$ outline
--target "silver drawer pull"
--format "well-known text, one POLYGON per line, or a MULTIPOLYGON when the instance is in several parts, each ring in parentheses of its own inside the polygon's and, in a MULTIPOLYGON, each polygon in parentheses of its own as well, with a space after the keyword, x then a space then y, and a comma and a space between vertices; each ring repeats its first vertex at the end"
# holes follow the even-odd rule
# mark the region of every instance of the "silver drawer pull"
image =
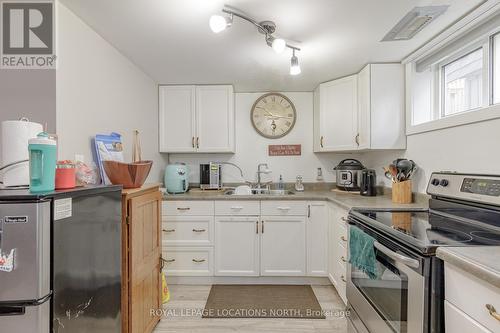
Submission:
POLYGON ((167 263, 171 263, 177 261, 174 259, 162 259, 167 263))
POLYGON ((343 256, 341 256, 341 259, 344 263, 347 262, 346 258, 343 256))
POLYGON ((202 233, 200 232, 204 232, 207 230, 203 229, 192 229, 193 232, 202 233))
POLYGON ((185 211, 190 210, 190 207, 177 207, 177 210, 181 211, 185 211))
POLYGON ((345 284, 347 282, 345 277, 342 275, 341 278, 341 279, 345 284))
POLYGON ((277 209, 282 210, 289 210, 292 208, 288 207, 277 207, 277 209))
POLYGON ((240 210, 244 208, 241 206, 232 206, 231 209, 234 210, 240 210))
POLYGON ((175 232, 175 229, 162 229, 163 232, 170 233, 175 232))
POLYGON ((345 222, 348 222, 348 219, 345 217, 341 217, 341 220, 345 222))
POLYGON ((193 262, 197 263, 201 263, 206 261, 206 259, 192 259, 193 262))
POLYGON ((490 304, 486 304, 485 306, 491 316, 498 321, 500 321, 500 315, 496 310, 494 306, 490 304))
POLYGON ((347 242, 347 238, 345 236, 341 236, 340 239, 345 242, 347 242))

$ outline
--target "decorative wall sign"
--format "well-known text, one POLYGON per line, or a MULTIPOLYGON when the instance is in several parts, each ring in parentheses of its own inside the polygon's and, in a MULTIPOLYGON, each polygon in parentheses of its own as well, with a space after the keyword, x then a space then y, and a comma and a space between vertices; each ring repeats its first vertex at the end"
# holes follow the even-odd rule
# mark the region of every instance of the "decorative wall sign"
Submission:
POLYGON ((300 144, 296 144, 294 145, 269 145, 268 148, 268 155, 271 156, 300 156, 301 154, 301 146, 300 144))

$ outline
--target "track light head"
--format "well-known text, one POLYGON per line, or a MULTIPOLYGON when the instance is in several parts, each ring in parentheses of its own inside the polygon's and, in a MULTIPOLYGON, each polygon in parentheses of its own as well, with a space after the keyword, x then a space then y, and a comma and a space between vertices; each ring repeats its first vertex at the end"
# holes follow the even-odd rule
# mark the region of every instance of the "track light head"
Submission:
POLYGON ((275 52, 279 54, 283 52, 286 48, 286 41, 283 39, 279 38, 275 38, 272 42, 272 47, 275 52))
POLYGON ((214 33, 218 33, 224 30, 232 25, 233 20, 231 15, 228 17, 223 16, 219 15, 212 15, 209 21, 209 25, 211 29, 214 33))
POLYGON ((295 49, 291 58, 290 75, 297 75, 301 73, 301 69, 299 64, 298 59, 295 55, 295 49))

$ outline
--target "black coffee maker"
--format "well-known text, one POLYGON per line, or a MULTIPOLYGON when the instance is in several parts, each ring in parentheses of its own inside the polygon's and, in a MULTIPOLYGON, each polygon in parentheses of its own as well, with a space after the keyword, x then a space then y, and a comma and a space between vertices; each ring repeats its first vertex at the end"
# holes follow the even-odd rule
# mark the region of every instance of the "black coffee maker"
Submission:
POLYGON ((361 172, 360 191, 360 195, 365 196, 375 196, 377 195, 376 184, 376 174, 375 170, 371 169, 363 169, 361 172))

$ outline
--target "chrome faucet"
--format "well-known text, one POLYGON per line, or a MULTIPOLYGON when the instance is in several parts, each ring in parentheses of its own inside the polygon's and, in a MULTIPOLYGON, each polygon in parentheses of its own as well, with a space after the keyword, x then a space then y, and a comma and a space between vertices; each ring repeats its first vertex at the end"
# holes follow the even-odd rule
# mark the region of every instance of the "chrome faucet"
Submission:
POLYGON ((256 183, 257 189, 261 189, 263 184, 262 183, 261 178, 261 174, 268 174, 272 172, 268 167, 268 164, 266 163, 260 163, 262 164, 258 164, 257 179, 257 185, 256 183), (264 171, 263 169, 262 171, 262 167, 265 167, 264 171))

